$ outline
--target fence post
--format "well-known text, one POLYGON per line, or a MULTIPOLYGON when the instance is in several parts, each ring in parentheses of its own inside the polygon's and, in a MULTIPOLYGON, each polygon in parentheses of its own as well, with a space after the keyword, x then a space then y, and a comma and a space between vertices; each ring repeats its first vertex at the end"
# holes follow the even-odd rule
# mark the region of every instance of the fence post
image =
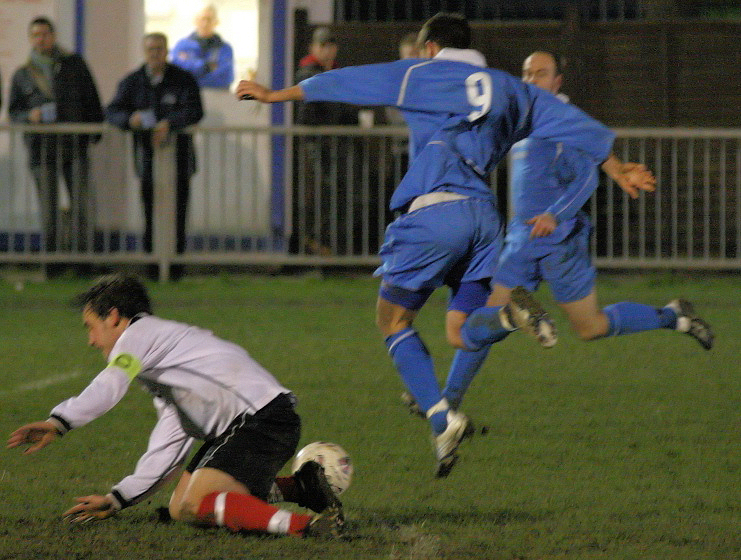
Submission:
POLYGON ((175 136, 171 136, 167 141, 154 148, 153 176, 154 180, 153 209, 152 225, 153 229, 153 253, 157 260, 160 282, 166 282, 169 278, 171 260, 176 253, 176 160, 175 156, 176 146, 175 136))

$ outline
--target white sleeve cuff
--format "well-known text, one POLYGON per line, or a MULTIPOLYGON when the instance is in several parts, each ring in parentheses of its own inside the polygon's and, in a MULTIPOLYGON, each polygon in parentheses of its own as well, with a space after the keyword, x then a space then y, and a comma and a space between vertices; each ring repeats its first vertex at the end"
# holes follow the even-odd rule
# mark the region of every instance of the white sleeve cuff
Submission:
POLYGON ((120 502, 113 493, 109 493, 105 496, 110 499, 113 505, 113 509, 117 510, 115 511, 119 511, 122 509, 122 505, 120 502))
POLYGON ((69 430, 64 424, 54 417, 50 417, 45 421, 52 424, 62 436, 68 432, 69 430))

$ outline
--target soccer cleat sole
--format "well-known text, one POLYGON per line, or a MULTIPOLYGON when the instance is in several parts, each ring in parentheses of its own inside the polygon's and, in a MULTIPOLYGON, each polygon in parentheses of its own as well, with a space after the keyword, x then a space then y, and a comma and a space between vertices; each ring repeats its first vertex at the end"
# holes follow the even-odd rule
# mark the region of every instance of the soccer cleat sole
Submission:
POLYGON ((555 326, 548 313, 532 295, 522 287, 518 286, 511 291, 509 303, 502 309, 511 325, 520 329, 532 336, 545 348, 552 348, 557 342, 557 334, 555 326))
POLYGON ((304 536, 307 537, 325 539, 335 539, 342 538, 345 532, 345 520, 342 506, 332 505, 323 512, 314 516, 304 531, 304 536))
POLYGON ((403 391, 400 397, 402 402, 407 409, 411 415, 417 416, 423 419, 426 419, 426 415, 419 406, 414 397, 408 391, 403 391))

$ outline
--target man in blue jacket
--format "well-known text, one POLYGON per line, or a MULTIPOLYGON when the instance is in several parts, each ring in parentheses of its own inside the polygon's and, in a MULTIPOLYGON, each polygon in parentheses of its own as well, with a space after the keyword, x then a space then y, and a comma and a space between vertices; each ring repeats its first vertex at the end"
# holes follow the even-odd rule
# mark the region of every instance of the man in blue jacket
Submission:
MULTIPOLYGON (((487 176, 515 142, 530 135, 560 141, 583 150, 597 164, 607 160, 610 171, 624 188, 646 185, 646 170, 625 166, 610 154, 614 133, 573 106, 567 106, 553 96, 500 71, 486 68, 482 54, 470 48, 471 30, 461 16, 441 13, 427 21, 418 35, 418 45, 425 58, 330 70, 283 90, 271 91, 251 81, 239 82, 237 96, 250 96, 262 102, 329 100, 365 105, 397 106, 410 127, 410 167, 391 198, 389 207, 400 215, 388 228, 381 252, 382 264, 375 273, 383 278, 377 303, 377 322, 396 368, 431 425, 437 461, 436 476, 447 476, 457 460, 457 447, 474 430, 466 416, 453 408, 441 394, 429 352, 411 323, 436 287, 448 285, 452 291, 446 317, 446 333, 450 343, 461 348, 460 329, 470 313, 484 304, 489 293, 489 283, 500 253, 502 226, 487 176)), ((501 328, 507 331, 523 328, 549 346, 556 342, 551 322, 530 295, 520 290, 501 315, 501 328)), ((465 376, 478 370, 488 351, 488 346, 478 351, 457 351, 450 374, 465 376)))
POLYGON ((216 9, 213 4, 208 4, 195 16, 195 31, 188 36, 179 40, 175 45, 171 54, 172 63, 192 73, 196 78, 200 86, 207 88, 227 89, 230 85, 234 78, 233 50, 230 44, 224 41, 215 31, 218 20, 216 9))
POLYGON ((185 231, 190 178, 195 171, 195 156, 191 136, 180 131, 199 122, 203 116, 203 111, 198 84, 192 74, 167 62, 167 39, 163 33, 150 33, 144 37, 145 64, 127 76, 119 83, 117 91, 106 111, 106 120, 122 129, 133 131, 135 167, 141 182, 141 190, 145 216, 144 249, 147 253, 152 251, 153 173, 154 150, 173 136, 176 143, 176 221, 177 253, 183 252, 186 240, 185 231))

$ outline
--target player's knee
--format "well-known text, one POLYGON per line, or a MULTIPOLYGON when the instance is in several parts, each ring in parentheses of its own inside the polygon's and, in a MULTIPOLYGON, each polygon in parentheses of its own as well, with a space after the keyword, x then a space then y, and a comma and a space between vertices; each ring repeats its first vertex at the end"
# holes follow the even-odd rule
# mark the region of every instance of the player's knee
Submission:
POLYGON ((589 341, 604 337, 606 334, 606 330, 600 322, 582 323, 578 325, 574 325, 574 330, 577 336, 583 341, 589 341))
POLYGON ((169 506, 169 514, 171 519, 174 520, 179 521, 180 519, 180 508, 181 504, 176 504, 170 503, 169 506))
POLYGON ((411 321, 394 320, 388 317, 376 316, 376 326, 384 338, 392 335, 411 326, 411 321))
POLYGON ((169 509, 171 518, 177 521, 181 521, 189 523, 195 523, 198 518, 198 506, 194 504, 185 501, 178 504, 170 504, 169 509))
POLYGON ((446 337, 449 344, 453 347, 457 349, 465 349, 466 347, 461 337, 460 328, 451 328, 446 330, 446 337))

